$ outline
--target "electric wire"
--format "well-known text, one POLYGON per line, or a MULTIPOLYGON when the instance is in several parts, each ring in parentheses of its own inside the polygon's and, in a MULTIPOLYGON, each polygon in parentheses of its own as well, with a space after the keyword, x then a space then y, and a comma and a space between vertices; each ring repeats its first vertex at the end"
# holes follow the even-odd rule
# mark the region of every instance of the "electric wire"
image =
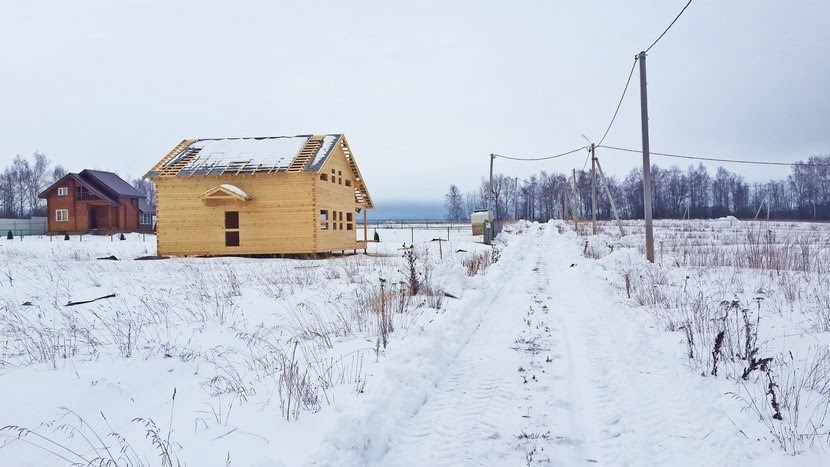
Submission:
POLYGON ((683 8, 680 12, 675 18, 663 32, 645 51, 646 53, 650 51, 663 37, 675 23, 692 2, 692 0, 689 0, 687 4, 683 8))
POLYGON ((535 161, 548 160, 566 156, 572 154, 581 150, 588 149, 587 145, 565 152, 551 156, 540 157, 536 158, 522 158, 518 157, 506 156, 498 154, 493 154, 492 157, 496 158, 500 158, 509 160, 524 161, 535 161))
POLYGON ((608 134, 614 123, 620 109, 630 83, 638 59, 636 55, 633 63, 621 96, 618 103, 611 120, 607 128, 599 142, 598 145, 601 145, 608 134))
MULTIPOLYGON (((813 167, 820 166, 826 166, 830 167, 830 164, 815 163, 793 162, 754 161, 750 160, 734 159, 710 157, 693 156, 677 154, 665 153, 650 151, 649 155, 656 155, 666 157, 705 161, 732 163, 755 165, 782 166, 809 166, 813 167)), ((642 153, 642 150, 603 145, 597 147, 632 153, 642 153)))

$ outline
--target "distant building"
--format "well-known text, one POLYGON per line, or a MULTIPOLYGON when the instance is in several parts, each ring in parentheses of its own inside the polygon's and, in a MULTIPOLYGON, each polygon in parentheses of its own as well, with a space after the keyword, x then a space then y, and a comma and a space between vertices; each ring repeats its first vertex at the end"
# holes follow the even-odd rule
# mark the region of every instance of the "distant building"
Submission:
POLYGON ((145 175, 157 185, 157 252, 162 255, 312 254, 365 249, 365 241, 357 241, 358 213, 363 213, 364 240, 366 231, 366 210, 374 207, 347 141, 342 134, 247 138, 229 138, 184 140, 175 147, 145 175))
POLYGON ((133 231, 151 231, 153 227, 152 218, 154 210, 145 200, 144 195, 114 173, 94 170, 84 170, 79 173, 69 173, 42 192, 37 197, 47 199, 47 231, 52 234, 63 233, 85 233, 89 232, 106 233, 133 231))

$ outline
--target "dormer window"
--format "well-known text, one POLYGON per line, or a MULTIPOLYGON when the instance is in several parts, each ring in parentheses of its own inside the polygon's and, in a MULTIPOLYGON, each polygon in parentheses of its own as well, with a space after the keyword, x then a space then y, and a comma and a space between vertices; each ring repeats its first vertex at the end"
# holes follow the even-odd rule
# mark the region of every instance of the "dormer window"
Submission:
POLYGON ((68 187, 58 187, 58 196, 68 196, 68 187))

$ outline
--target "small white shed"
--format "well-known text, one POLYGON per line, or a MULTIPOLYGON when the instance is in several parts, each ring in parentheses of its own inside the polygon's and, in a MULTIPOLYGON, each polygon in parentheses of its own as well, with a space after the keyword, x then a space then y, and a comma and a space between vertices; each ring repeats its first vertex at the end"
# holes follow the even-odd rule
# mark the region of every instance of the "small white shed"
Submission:
POLYGON ((472 235, 483 235, 485 222, 491 221, 491 216, 489 210, 475 210, 471 215, 472 235))

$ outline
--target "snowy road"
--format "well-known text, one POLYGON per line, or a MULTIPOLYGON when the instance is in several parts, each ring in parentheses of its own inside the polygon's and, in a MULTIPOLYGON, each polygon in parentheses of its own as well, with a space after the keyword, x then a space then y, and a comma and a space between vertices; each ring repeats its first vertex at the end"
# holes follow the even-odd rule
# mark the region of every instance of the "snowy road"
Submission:
MULTIPOLYGON (((530 226, 525 233, 511 236, 500 261, 487 272, 487 285, 478 293, 465 296, 456 313, 468 313, 468 319, 447 320, 443 332, 456 338, 442 341, 446 362, 424 379, 432 385, 417 393, 416 402, 408 411, 374 406, 374 420, 351 422, 352 439, 370 439, 363 443, 339 443, 339 456, 319 458, 380 465, 513 465, 542 464, 561 465, 746 464, 755 456, 750 443, 721 408, 723 396, 704 387, 705 381, 681 366, 675 354, 662 352, 653 329, 617 304, 609 287, 592 276, 575 242, 558 233, 555 225, 530 226), (385 427, 378 437, 377 425, 385 427)), ((395 404, 396 398, 375 401, 395 404)))

